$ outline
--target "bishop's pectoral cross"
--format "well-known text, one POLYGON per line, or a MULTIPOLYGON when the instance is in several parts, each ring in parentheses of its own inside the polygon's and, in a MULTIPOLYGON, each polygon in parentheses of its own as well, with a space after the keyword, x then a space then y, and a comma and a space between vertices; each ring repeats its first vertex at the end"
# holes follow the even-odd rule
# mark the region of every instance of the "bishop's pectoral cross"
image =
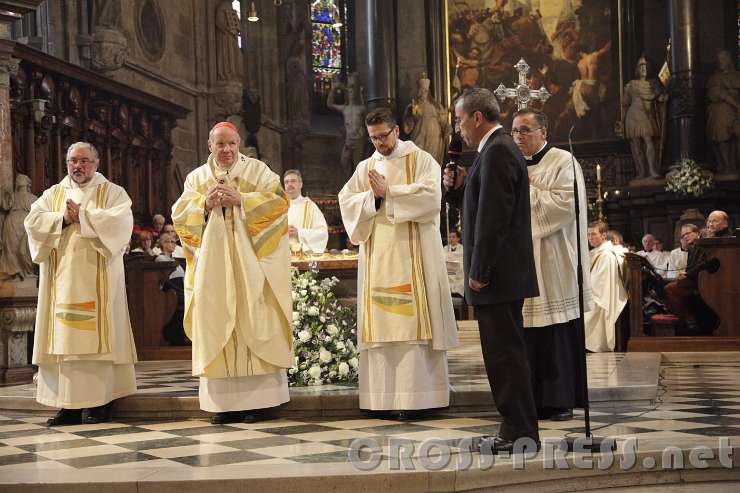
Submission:
POLYGON ((507 99, 516 99, 518 111, 528 106, 529 102, 533 100, 545 102, 551 95, 544 86, 536 90, 530 88, 527 82, 527 74, 529 73, 530 67, 522 57, 514 67, 518 72, 518 85, 513 88, 506 88, 502 83, 497 87, 494 93, 502 103, 507 99))

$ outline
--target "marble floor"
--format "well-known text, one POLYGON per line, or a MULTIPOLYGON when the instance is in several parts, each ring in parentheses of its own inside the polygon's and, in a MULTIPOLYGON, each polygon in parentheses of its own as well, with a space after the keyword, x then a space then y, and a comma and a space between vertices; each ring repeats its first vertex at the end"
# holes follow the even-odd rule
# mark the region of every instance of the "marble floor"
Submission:
MULTIPOLYGON (((54 485, 66 493, 107 490, 115 482, 118 491, 201 491, 205 484, 229 485, 224 491, 252 491, 252 486, 262 491, 312 491, 320 489, 366 491, 462 491, 471 489, 539 481, 539 487, 522 491, 596 491, 608 486, 624 491, 640 483, 640 492, 697 491, 656 484, 725 480, 729 482, 702 487, 703 491, 740 491, 740 363, 740 359, 705 355, 695 358, 665 358, 657 371, 657 392, 652 402, 616 402, 590 411, 593 435, 614 438, 623 456, 630 441, 638 454, 658 454, 670 446, 686 451, 699 445, 717 450, 722 440, 736 456, 731 469, 713 464, 710 477, 683 473, 641 471, 630 484, 628 475, 620 474, 584 477, 584 471, 570 471, 574 476, 565 482, 567 472, 549 471, 539 460, 544 452, 531 459, 536 466, 517 471, 510 459, 498 460, 490 471, 484 471, 477 453, 471 466, 461 459, 470 455, 467 440, 497 432, 501 419, 493 409, 471 412, 442 412, 430 418, 407 422, 360 417, 285 417, 252 424, 211 425, 207 419, 119 419, 107 424, 46 428, 46 417, 34 411, 0 411, 0 492, 54 491, 54 485), (391 466, 408 452, 414 461, 423 460, 423 445, 431 440, 442 445, 451 457, 442 470, 408 472, 391 466), (372 452, 381 464, 370 472, 357 467, 357 461, 367 460, 372 452), (359 438, 372 447, 355 455, 359 438)), ((141 393, 153 395, 165 393, 193 395, 196 383, 187 373, 186 364, 168 369, 144 362, 138 369, 141 393)), ((589 381, 594 385, 628 385, 631 377, 641 385, 640 366, 624 368, 631 355, 589 355, 589 381)), ((473 343, 463 345, 457 357, 449 359, 454 386, 488 386, 481 374, 462 367, 477 365, 473 343)), ((541 438, 577 437, 583 433, 583 412, 577 412, 574 420, 563 422, 539 421, 541 438)), ((14 391, 32 392, 31 385, 14 391)), ((305 390, 291 389, 292 397, 305 390)), ((470 333, 463 338, 475 340, 470 333)))

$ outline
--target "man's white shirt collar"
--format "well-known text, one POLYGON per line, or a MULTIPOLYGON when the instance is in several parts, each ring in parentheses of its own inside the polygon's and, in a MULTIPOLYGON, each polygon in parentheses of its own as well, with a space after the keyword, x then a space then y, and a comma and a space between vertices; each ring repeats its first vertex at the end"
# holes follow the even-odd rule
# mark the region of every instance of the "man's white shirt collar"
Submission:
POLYGON ((485 144, 492 134, 498 129, 502 127, 503 126, 499 124, 495 124, 483 137, 480 142, 478 148, 478 152, 479 154, 482 150, 485 144))

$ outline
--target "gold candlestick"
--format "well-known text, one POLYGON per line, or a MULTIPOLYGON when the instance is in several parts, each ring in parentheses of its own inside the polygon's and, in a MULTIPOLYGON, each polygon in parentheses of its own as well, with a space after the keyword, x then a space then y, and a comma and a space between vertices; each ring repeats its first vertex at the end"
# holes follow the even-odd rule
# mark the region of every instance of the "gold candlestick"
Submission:
POLYGON ((597 219, 602 222, 606 223, 606 217, 604 213, 603 206, 603 195, 602 188, 601 167, 598 163, 596 168, 597 174, 597 197, 596 201, 597 211, 597 219))

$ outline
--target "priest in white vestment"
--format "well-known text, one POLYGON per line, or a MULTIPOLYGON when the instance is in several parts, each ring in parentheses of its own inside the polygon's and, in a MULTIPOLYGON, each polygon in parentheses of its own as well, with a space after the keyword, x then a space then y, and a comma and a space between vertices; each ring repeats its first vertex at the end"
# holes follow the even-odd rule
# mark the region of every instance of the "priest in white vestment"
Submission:
POLYGON ((135 371, 136 353, 129 317, 125 286, 123 255, 131 236, 133 221, 130 198, 123 188, 112 183, 97 172, 99 157, 94 147, 85 141, 70 145, 67 154, 67 176, 59 183, 46 190, 32 206, 25 223, 32 258, 40 267, 39 291, 34 338, 33 363, 39 367, 36 401, 47 406, 61 408, 58 414, 46 422, 51 426, 82 423, 93 424, 108 421, 110 403, 117 398, 136 393, 135 371))
POLYGON ((584 310, 589 311, 592 305, 591 282, 588 274, 587 213, 586 191, 580 166, 570 153, 554 147, 546 141, 548 126, 547 116, 539 110, 525 109, 515 113, 512 130, 515 142, 527 161, 530 186, 531 221, 535 262, 540 296, 524 300, 523 318, 533 380, 533 389, 539 417, 543 419, 564 420, 572 419, 572 408, 583 406, 582 386, 586 376, 582 374, 578 349, 584 342, 578 339, 574 321, 580 317, 577 275, 577 233, 580 237, 583 278, 584 310), (574 163, 576 168, 580 211, 580 231, 576 231, 574 184, 574 163))
POLYGON ((460 236, 459 232, 454 230, 449 232, 448 237, 448 243, 444 248, 446 259, 448 277, 451 293, 464 297, 464 275, 463 271, 464 253, 463 246, 460 242, 460 236))
POLYGON ((624 255, 620 253, 606 237, 607 228, 605 223, 597 221, 588 225, 588 239, 592 249, 589 253, 590 257, 590 272, 594 303, 593 309, 585 314, 585 337, 586 349, 592 352, 607 352, 614 351, 616 339, 615 332, 615 326, 618 318, 627 302, 628 297, 621 274, 621 267, 624 261, 624 255))
POLYGON ((208 145, 211 152, 206 163, 192 171, 185 180, 183 193, 172 209, 172 218, 183 247, 186 259, 184 329, 192 344, 192 373, 200 378, 199 397, 201 410, 217 413, 211 421, 215 424, 243 421, 253 422, 266 417, 267 410, 288 401, 289 394, 285 369, 293 365, 291 320, 292 304, 289 267, 290 263, 287 229, 288 200, 282 189, 279 177, 262 162, 238 153, 240 139, 235 126, 228 122, 220 122, 210 131, 208 145))
POLYGON ((288 215, 288 229, 291 243, 300 243, 302 252, 322 253, 325 251, 328 240, 328 227, 323 214, 317 205, 309 198, 302 195, 302 176, 299 170, 292 169, 286 171, 283 176, 285 192, 290 200, 288 215))
POLYGON ((645 257, 657 273, 662 277, 668 277, 668 275, 671 270, 670 257, 670 253, 661 251, 655 248, 656 239, 653 235, 648 233, 642 237, 643 250, 636 253, 644 257, 645 257))
POLYGON ((369 113, 366 120, 368 132, 376 151, 369 159, 362 161, 339 193, 339 202, 344 224, 351 242, 360 245, 358 272, 357 322, 360 359, 359 379, 360 407, 369 410, 390 412, 400 419, 408 419, 426 410, 449 406, 449 388, 447 350, 457 345, 457 331, 445 266, 445 257, 439 232, 441 193, 441 168, 430 155, 409 141, 399 141, 397 124, 389 109, 382 108, 369 113))
POLYGON ((670 252, 670 264, 673 274, 667 277, 673 279, 677 277, 679 273, 685 273, 688 261, 688 250, 700 236, 700 231, 699 227, 691 223, 686 223, 681 226, 680 233, 680 246, 670 252))

